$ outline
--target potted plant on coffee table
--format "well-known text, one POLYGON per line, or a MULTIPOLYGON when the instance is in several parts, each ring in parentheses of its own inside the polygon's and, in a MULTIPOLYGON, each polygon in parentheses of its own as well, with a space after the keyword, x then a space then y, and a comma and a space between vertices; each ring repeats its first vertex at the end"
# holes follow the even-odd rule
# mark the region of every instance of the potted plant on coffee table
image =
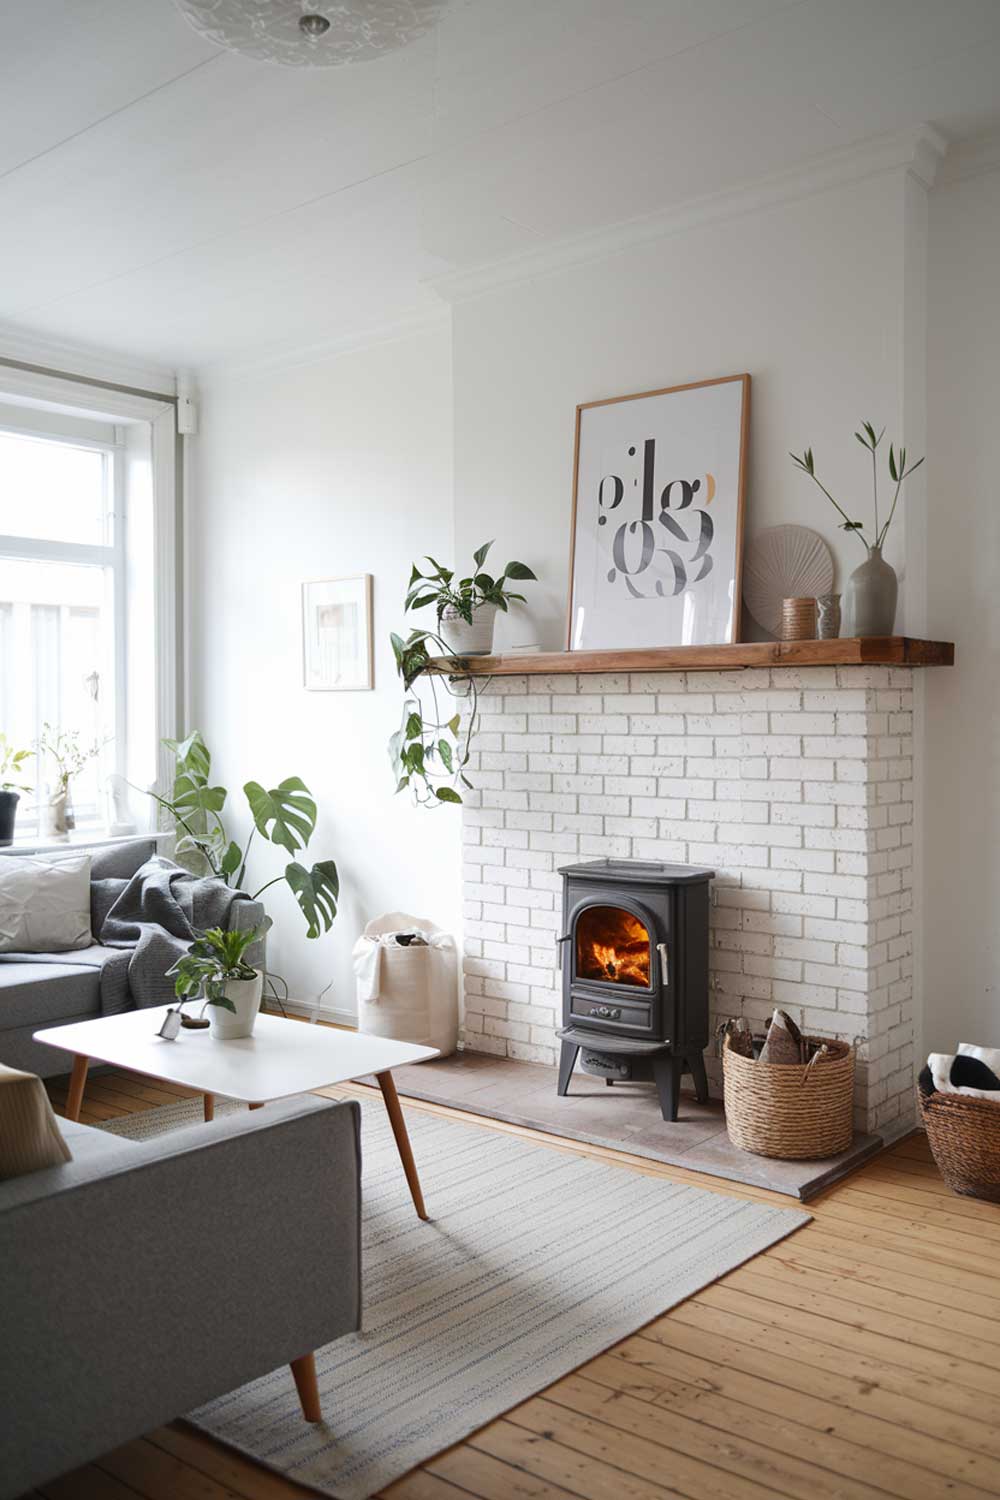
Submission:
POLYGON ((263 975, 244 960, 247 950, 262 937, 271 922, 267 921, 254 928, 227 930, 216 928, 208 929, 193 942, 188 952, 166 972, 175 978, 175 992, 181 1002, 204 996, 206 1008, 211 1007, 211 1031, 214 1038, 233 1039, 251 1036, 261 1003, 263 975))
POLYGON ((16 814, 20 793, 31 789, 27 783, 14 779, 24 775, 24 762, 34 753, 28 749, 17 750, 4 733, 0 732, 0 846, 9 846, 13 841, 16 814))

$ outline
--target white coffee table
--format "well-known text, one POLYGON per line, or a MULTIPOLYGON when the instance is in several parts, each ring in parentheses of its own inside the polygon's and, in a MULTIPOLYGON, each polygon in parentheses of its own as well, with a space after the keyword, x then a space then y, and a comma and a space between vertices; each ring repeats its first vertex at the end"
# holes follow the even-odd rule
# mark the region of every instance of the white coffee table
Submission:
POLYGON ((183 1030, 175 1042, 156 1035, 168 1006, 143 1009, 38 1031, 33 1039, 75 1054, 65 1115, 73 1121, 79 1118, 90 1060, 113 1064, 156 1079, 175 1083, 203 1093, 205 1120, 213 1119, 215 1095, 248 1103, 252 1110, 269 1102, 373 1074, 379 1084, 416 1210, 421 1219, 428 1218, 404 1118, 390 1070, 394 1067, 430 1059, 440 1054, 434 1048, 259 1014, 252 1037, 235 1040, 217 1040, 206 1030, 183 1030))

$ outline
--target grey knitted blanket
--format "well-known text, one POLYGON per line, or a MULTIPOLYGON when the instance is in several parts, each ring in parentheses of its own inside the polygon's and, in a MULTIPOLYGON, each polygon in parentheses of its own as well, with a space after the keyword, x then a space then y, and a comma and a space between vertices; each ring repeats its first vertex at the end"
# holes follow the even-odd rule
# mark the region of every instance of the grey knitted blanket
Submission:
POLYGON ((163 857, 153 857, 137 870, 111 904, 96 940, 106 948, 123 950, 106 960, 101 971, 101 1002, 103 1015, 168 1003, 174 999, 174 980, 166 972, 182 955, 199 932, 212 927, 246 926, 233 906, 251 900, 244 892, 232 889, 215 877, 199 877, 163 857))

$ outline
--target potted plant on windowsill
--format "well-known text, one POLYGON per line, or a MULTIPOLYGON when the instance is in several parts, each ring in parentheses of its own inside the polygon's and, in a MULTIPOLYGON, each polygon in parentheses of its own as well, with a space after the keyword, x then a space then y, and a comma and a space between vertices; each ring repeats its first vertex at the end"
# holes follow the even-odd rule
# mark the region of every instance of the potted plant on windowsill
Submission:
POLYGON ((37 753, 50 755, 55 762, 57 769, 56 781, 41 806, 42 818, 41 834, 45 837, 64 841, 75 826, 70 791, 72 778, 80 773, 90 760, 98 756, 109 739, 94 742, 88 746, 82 745, 79 730, 59 730, 45 721, 42 734, 37 743, 37 753))
POLYGON ((0 846, 9 846, 13 841, 17 807, 21 792, 30 790, 29 784, 13 779, 24 774, 24 762, 34 753, 29 749, 16 750, 5 734, 0 731, 0 846))
POLYGON ((252 1036, 261 1001, 263 978, 262 973, 247 963, 244 956, 249 948, 263 936, 269 925, 268 921, 255 928, 237 930, 209 929, 193 942, 187 954, 180 958, 166 973, 175 977, 175 992, 181 1003, 204 995, 205 1007, 211 1007, 211 1035, 221 1040, 252 1036))

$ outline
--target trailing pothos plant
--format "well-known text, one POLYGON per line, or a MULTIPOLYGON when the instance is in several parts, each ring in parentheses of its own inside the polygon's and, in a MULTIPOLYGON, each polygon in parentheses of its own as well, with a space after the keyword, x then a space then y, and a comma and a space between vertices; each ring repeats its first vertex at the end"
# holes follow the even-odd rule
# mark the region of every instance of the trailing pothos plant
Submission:
MULTIPOLYGON (((212 874, 236 889, 243 889, 249 851, 256 834, 293 855, 308 845, 316 825, 317 805, 299 777, 290 777, 269 790, 253 780, 243 785, 254 826, 243 848, 229 837, 221 817, 228 798, 227 788, 211 784, 211 755, 200 732, 195 730, 182 741, 166 740, 162 742, 175 756, 175 778, 169 797, 149 792, 178 833, 175 854, 201 871, 212 874)), ((318 861, 309 868, 294 860, 252 894, 254 900, 283 879, 289 886, 307 922, 307 937, 314 938, 329 930, 337 913, 339 879, 336 864, 331 860, 318 861)))
POLYGON ((509 562, 497 577, 485 571, 484 566, 492 541, 475 550, 473 573, 456 581, 455 573, 428 556, 432 571, 425 573, 413 564, 404 605, 405 612, 434 606, 438 629, 413 629, 405 639, 393 632, 391 640, 398 673, 405 687, 401 725, 389 741, 389 753, 398 792, 409 788, 416 804, 426 806, 463 802, 459 787, 472 787, 465 772, 478 719, 479 679, 461 670, 462 660, 440 633, 445 614, 457 615, 470 625, 477 610, 488 605, 507 613, 511 602, 524 600, 524 596, 508 587, 511 581, 535 580, 536 574, 523 562, 509 562), (440 692, 465 704, 465 728, 461 709, 446 716, 449 705, 439 697, 440 692), (440 672, 441 657, 453 663, 455 672, 440 672), (414 689, 418 682, 425 691, 423 700, 414 689))

